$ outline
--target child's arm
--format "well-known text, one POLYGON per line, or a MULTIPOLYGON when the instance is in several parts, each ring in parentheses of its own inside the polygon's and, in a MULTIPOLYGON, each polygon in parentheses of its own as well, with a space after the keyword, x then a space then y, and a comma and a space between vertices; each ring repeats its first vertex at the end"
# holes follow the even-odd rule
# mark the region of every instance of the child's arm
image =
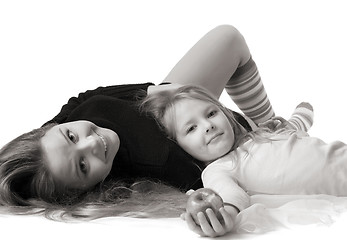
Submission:
POLYGON ((240 187, 237 181, 232 175, 232 170, 234 169, 234 165, 231 160, 227 159, 228 155, 224 160, 221 159, 211 164, 206 167, 202 174, 202 178, 203 184, 205 188, 209 188, 213 190, 222 198, 224 203, 233 205, 240 211, 250 206, 250 198, 249 196, 242 187, 240 187))
POLYGON ((223 199, 224 205, 218 211, 214 211, 210 208, 203 212, 197 212, 197 220, 194 221, 193 216, 187 212, 182 215, 182 217, 187 223, 191 230, 202 236, 208 236, 212 237, 221 236, 229 232, 231 232, 234 226, 235 219, 238 213, 250 205, 250 200, 248 195, 237 183, 231 175, 231 169, 234 167, 230 166, 231 162, 227 161, 226 165, 222 163, 220 164, 214 163, 207 166, 202 175, 202 179, 205 187, 213 190, 223 199))
POLYGON ((288 130, 296 130, 296 131, 300 130, 306 132, 308 131, 313 124, 313 115, 314 117, 313 109, 312 105, 306 102, 302 102, 297 106, 292 115, 288 121, 281 117, 274 117, 267 121, 263 123, 259 124, 259 127, 264 128, 268 128, 273 131, 276 131, 281 129, 288 130))

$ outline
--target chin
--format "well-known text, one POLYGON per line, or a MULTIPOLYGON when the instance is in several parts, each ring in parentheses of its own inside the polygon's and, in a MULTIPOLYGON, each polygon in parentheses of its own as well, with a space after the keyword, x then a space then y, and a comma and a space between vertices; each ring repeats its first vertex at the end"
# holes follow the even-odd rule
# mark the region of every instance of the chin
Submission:
POLYGON ((233 145, 230 144, 230 142, 227 142, 229 143, 221 147, 219 151, 216 151, 220 153, 219 154, 220 156, 222 152, 223 154, 221 155, 224 155, 228 153, 232 150, 233 145))

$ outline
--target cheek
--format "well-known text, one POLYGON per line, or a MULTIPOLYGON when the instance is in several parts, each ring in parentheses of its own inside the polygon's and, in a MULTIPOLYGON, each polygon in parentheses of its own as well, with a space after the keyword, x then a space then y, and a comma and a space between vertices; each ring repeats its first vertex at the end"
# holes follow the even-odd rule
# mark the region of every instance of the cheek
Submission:
POLYGON ((177 142, 180 147, 184 150, 191 155, 193 155, 196 151, 197 153, 197 139, 195 139, 191 137, 187 137, 183 139, 177 139, 177 142))
POLYGON ((182 149, 196 159, 202 161, 210 161, 211 157, 210 155, 209 157, 209 151, 205 146, 205 145, 200 142, 199 143, 199 139, 189 139, 191 140, 179 143, 178 144, 182 147, 182 149))
POLYGON ((112 165, 96 164, 95 164, 91 166, 90 177, 90 182, 95 185, 100 182, 104 180, 107 177, 111 170, 112 165))
POLYGON ((99 170, 99 174, 98 181, 101 181, 105 179, 108 175, 110 173, 111 167, 107 166, 109 165, 104 166, 106 165, 102 166, 99 170))

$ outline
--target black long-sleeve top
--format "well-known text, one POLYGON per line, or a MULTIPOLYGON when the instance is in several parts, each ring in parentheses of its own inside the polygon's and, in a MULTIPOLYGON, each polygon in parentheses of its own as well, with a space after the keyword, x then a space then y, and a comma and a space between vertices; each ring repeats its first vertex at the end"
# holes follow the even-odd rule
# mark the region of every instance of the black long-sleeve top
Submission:
MULTIPOLYGON (((164 133, 159 129, 155 120, 141 113, 140 112, 136 103, 140 96, 138 92, 147 92, 147 88, 153 83, 146 83, 144 84, 135 84, 119 85, 104 87, 100 87, 94 90, 89 90, 69 99, 68 103, 63 106, 59 114, 47 123, 54 122, 59 124, 79 120, 87 120, 92 122, 101 127, 107 128, 111 129, 117 133, 120 139, 120 147, 115 157, 109 178, 139 178, 143 177, 156 179, 184 190, 202 188, 201 174, 202 170, 202 165, 196 160, 184 151, 175 143, 168 139, 164 133)), ((235 113, 238 121, 247 128, 250 129, 249 125, 241 115, 235 113)))

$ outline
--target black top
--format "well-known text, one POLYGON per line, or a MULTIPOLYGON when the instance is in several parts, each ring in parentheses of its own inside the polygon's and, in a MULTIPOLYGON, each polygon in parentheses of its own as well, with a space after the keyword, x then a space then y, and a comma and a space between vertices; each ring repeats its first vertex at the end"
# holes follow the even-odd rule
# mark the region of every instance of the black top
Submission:
MULTIPOLYGON (((92 122, 99 126, 111 129, 117 133, 120 139, 120 147, 115 157, 109 178, 135 178, 144 177, 158 179, 166 183, 170 184, 183 190, 202 188, 201 174, 202 170, 202 165, 173 142, 166 137, 166 136, 158 127, 155 120, 140 113, 138 107, 135 103, 139 99, 141 90, 147 92, 147 87, 154 84, 146 83, 144 84, 118 85, 116 86, 102 87, 79 94, 78 97, 71 97, 67 104, 63 106, 60 113, 49 122, 62 123, 79 120, 87 120, 92 122)), ((236 113, 236 119, 247 128, 250 129, 249 125, 242 116, 236 113)))

